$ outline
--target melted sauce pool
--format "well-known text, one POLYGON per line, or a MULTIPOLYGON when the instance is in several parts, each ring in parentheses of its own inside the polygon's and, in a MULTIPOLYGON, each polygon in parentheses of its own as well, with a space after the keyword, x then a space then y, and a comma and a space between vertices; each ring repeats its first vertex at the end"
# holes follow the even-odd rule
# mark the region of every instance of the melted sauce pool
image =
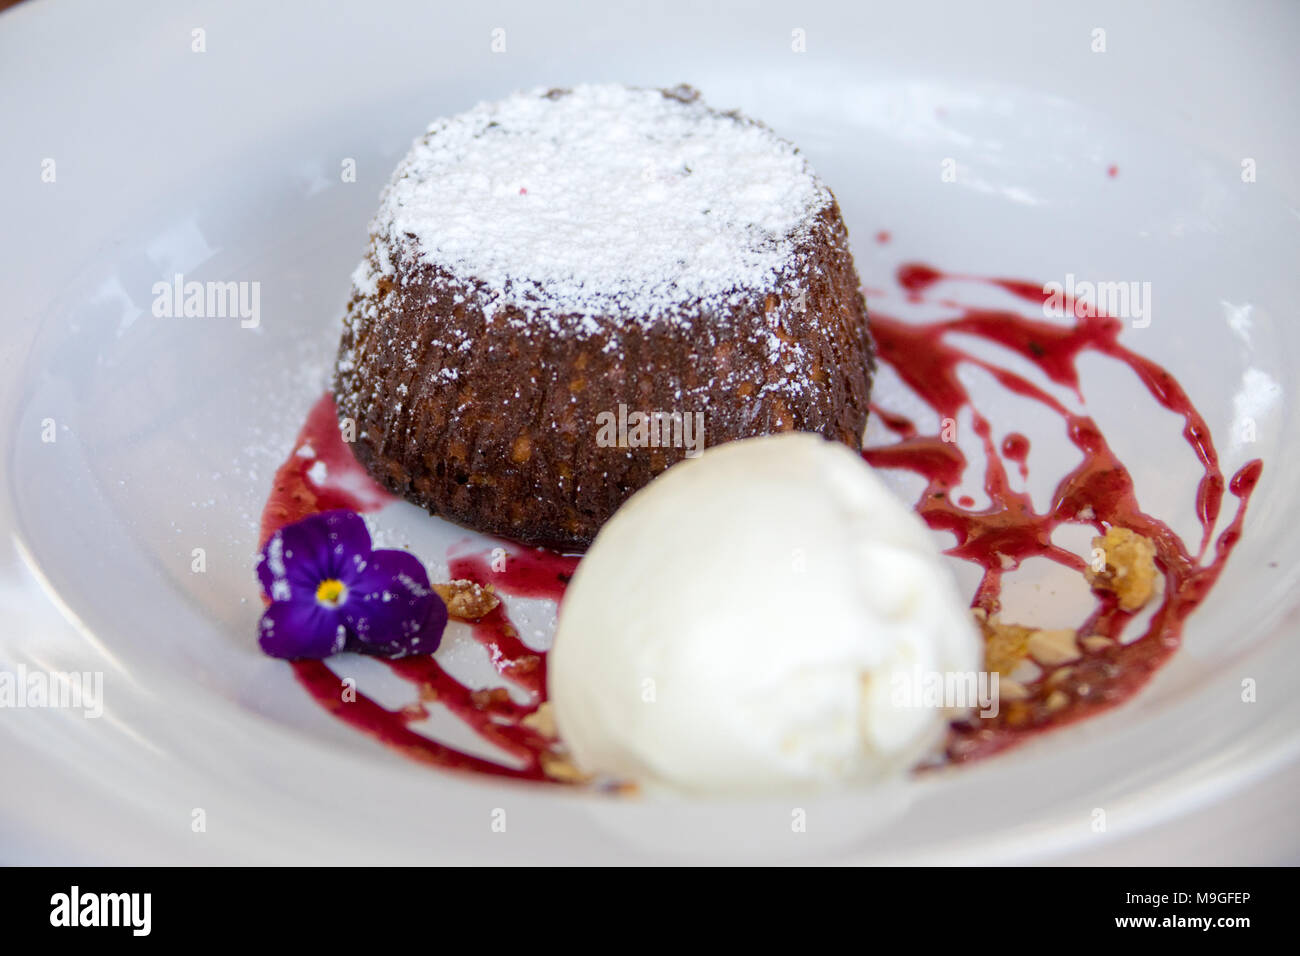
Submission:
MULTIPOLYGON (((1073 722, 1130 698, 1177 649, 1186 617, 1206 598, 1240 536, 1248 502, 1263 465, 1254 459, 1225 479, 1207 424, 1172 374, 1119 343, 1122 322, 1065 301, 1066 321, 1042 318, 1042 285, 1016 280, 954 275, 914 262, 897 270, 896 283, 912 304, 933 303, 947 318, 922 323, 893 319, 872 302, 871 320, 880 362, 891 367, 942 423, 968 418, 984 450, 983 490, 989 502, 978 510, 970 496, 952 497, 971 465, 944 427, 927 434, 912 418, 875 404, 871 414, 894 438, 864 449, 864 458, 876 468, 910 470, 926 482, 914 509, 930 527, 956 536, 948 556, 976 564, 982 573, 971 606, 1000 613, 1003 576, 1029 557, 1042 557, 1082 574, 1084 560, 1052 542, 1052 533, 1064 524, 1126 527, 1152 540, 1165 586, 1141 636, 1118 641, 1133 615, 1121 611, 1113 595, 1098 594, 1095 609, 1077 625, 1077 634, 1111 638, 1105 646, 1028 684, 1025 699, 1004 702, 997 718, 972 718, 951 726, 947 758, 962 762, 996 753, 1036 732, 1073 722), (975 337, 1029 360, 1047 380, 1083 399, 1078 370, 1079 356, 1092 352, 1122 364, 1144 385, 1154 407, 1175 413, 1202 472, 1192 497, 1202 534, 1191 548, 1163 522, 1140 508, 1129 471, 1114 453, 1096 423, 1020 374, 961 348, 952 337, 975 337), (1027 478, 1030 442, 1018 432, 999 433, 958 377, 962 365, 983 369, 1004 389, 1044 407, 1059 418, 1063 432, 1083 458, 1057 481, 1050 503, 1042 512, 1008 481, 1008 463, 1027 478), (1033 318, 1016 309, 969 308, 928 295, 941 281, 996 287, 1038 310, 1033 318), (1215 536, 1226 496, 1234 498, 1231 515, 1215 536)), ((412 685, 415 704, 389 711, 345 684, 326 661, 294 661, 296 677, 321 706, 348 724, 417 760, 439 766, 547 782, 552 743, 528 719, 545 699, 546 656, 521 641, 503 603, 470 627, 473 639, 483 646, 497 671, 525 700, 521 703, 504 688, 474 689, 451 677, 431 655, 386 662, 395 674, 412 685), (434 701, 510 757, 511 767, 451 748, 411 728, 428 717, 434 701)), ((367 477, 340 436, 333 399, 326 394, 313 408, 289 457, 279 469, 262 517, 262 541, 277 528, 315 512, 336 508, 375 512, 394 499, 367 477), (328 481, 313 480, 316 462, 325 462, 328 481)), ((450 576, 493 586, 500 596, 560 600, 579 559, 504 543, 505 561, 493 561, 487 553, 449 555, 450 576)))

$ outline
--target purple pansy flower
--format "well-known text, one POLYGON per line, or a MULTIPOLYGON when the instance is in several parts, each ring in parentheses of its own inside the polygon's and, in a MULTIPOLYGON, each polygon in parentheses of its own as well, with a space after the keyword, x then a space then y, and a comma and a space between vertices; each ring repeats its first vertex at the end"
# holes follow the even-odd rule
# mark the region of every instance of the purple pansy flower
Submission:
POLYGON ((412 553, 396 550, 374 550, 364 520, 353 511, 337 510, 313 515, 275 531, 264 548, 256 572, 270 604, 261 620, 259 644, 266 654, 280 658, 323 658, 346 649, 392 657, 433 652, 439 645, 448 617, 445 604, 431 588, 425 567, 412 553))

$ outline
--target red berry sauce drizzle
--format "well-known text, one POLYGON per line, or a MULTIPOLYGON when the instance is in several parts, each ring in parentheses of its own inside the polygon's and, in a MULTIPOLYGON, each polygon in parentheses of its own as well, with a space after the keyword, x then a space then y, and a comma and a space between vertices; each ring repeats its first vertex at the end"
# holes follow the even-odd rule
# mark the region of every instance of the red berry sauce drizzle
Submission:
MULTIPOLYGON (((549 780, 543 765, 553 743, 523 721, 545 698, 545 657, 522 643, 502 604, 470 626, 473 639, 484 646, 499 674, 526 693, 529 703, 518 704, 504 688, 475 690, 450 676, 430 654, 385 662, 395 674, 414 685, 416 704, 392 711, 344 684, 342 679, 325 661, 305 660, 292 663, 298 680, 321 706, 347 723, 416 760, 435 765, 534 780, 549 780), (410 727, 430 717, 428 706, 435 700, 482 737, 513 757, 520 766, 507 766, 443 745, 410 727)), ((334 399, 327 393, 315 403, 288 459, 276 471, 272 493, 263 512, 260 534, 262 544, 280 527, 320 511, 343 508, 363 513, 377 511, 396 499, 369 478, 341 437, 334 399), (318 462, 324 462, 326 479, 318 483, 312 476, 318 462), (306 446, 313 454, 298 454, 306 446)), ((558 600, 577 563, 578 558, 512 546, 503 570, 496 572, 484 555, 452 557, 449 577, 493 585, 502 594, 558 600)))
MULTIPOLYGON (((1118 343, 1122 323, 1108 316, 1088 315, 1069 326, 998 309, 961 307, 948 300, 934 300, 951 318, 924 324, 896 320, 871 308, 878 355, 943 421, 967 411, 987 455, 983 486, 991 504, 979 511, 966 495, 954 502, 948 492, 961 484, 968 463, 956 443, 922 433, 911 419, 873 405, 873 414, 898 440, 865 449, 864 458, 875 467, 904 469, 921 475, 928 483, 915 508, 930 527, 954 533, 957 543, 945 553, 978 564, 983 574, 972 605, 999 614, 1002 575, 1028 557, 1045 557, 1082 574, 1084 560, 1050 541, 1054 529, 1066 523, 1126 527, 1153 540, 1166 588, 1144 634, 1128 644, 1117 640, 1131 615, 1120 610, 1113 595, 1099 594, 1097 606, 1077 633, 1110 637, 1114 643, 1028 685, 1028 698, 1004 703, 997 717, 954 724, 947 749, 950 760, 964 761, 998 752, 1037 731, 1062 725, 1122 702, 1135 693, 1178 646, 1183 622, 1210 590, 1240 535, 1248 500, 1263 467, 1259 459, 1246 464, 1226 483, 1206 424, 1170 373, 1118 343), (1080 395, 1077 359, 1088 350, 1121 362, 1136 374, 1158 405, 1183 417, 1183 434, 1204 469, 1195 497, 1203 536, 1194 554, 1170 528, 1138 507, 1129 472, 1114 455, 1096 424, 1018 374, 963 350, 947 340, 951 333, 972 335, 1007 348, 1035 364, 1049 380, 1080 395), (1006 461, 1026 477, 1029 440, 1014 431, 995 444, 993 426, 979 412, 956 372, 962 363, 983 368, 1012 393, 1037 401, 1059 415, 1069 438, 1085 458, 1059 482, 1047 513, 1036 513, 1028 495, 1008 486, 1006 461), (1237 500, 1235 513, 1209 550, 1226 488, 1237 500)), ((553 743, 525 720, 545 700, 546 656, 522 643, 503 603, 469 628, 503 678, 528 698, 520 704, 503 688, 475 690, 452 677, 429 655, 386 662, 395 674, 412 684, 418 702, 394 711, 347 687, 326 661, 294 661, 295 676, 321 706, 345 722, 420 762, 517 778, 550 782, 546 767, 553 743), (428 717, 434 700, 515 761, 511 767, 454 749, 411 728, 428 717)), ((315 404, 288 459, 279 469, 261 521, 263 543, 277 528, 316 512, 337 508, 376 512, 394 499, 368 477, 340 436, 333 399, 326 394, 315 404), (317 462, 325 462, 327 479, 319 484, 311 475, 317 462)), ((488 554, 452 554, 449 577, 493 586, 499 595, 560 600, 579 558, 506 544, 507 560, 493 564, 488 554)), ((943 280, 983 283, 1041 307, 1045 297, 1041 286, 1026 282, 946 274, 914 263, 898 269, 897 281, 912 302, 924 302, 927 289, 943 280)))
MULTIPOLYGON (((1131 614, 1121 610, 1114 594, 1099 593, 1096 609, 1077 628, 1078 635, 1109 637, 1113 643, 1045 673, 1028 687, 1028 698, 1004 703, 996 719, 975 718, 953 725, 947 750, 951 760, 966 760, 996 752, 1035 731, 1072 722, 1131 697, 1178 647, 1183 622, 1208 594, 1240 536, 1248 499, 1262 471, 1262 461, 1250 461, 1225 483, 1207 424, 1176 380, 1163 368, 1120 344, 1121 321, 1065 299, 1065 314, 1086 313, 1069 325, 990 308, 964 308, 944 299, 941 305, 956 316, 924 325, 900 321, 872 309, 872 327, 880 357, 943 421, 967 411, 986 454, 983 486, 991 504, 979 511, 970 510, 970 498, 952 502, 948 491, 960 484, 968 463, 957 445, 936 435, 922 435, 908 418, 881 410, 875 412, 898 441, 865 449, 864 458, 876 468, 902 468, 921 475, 928 483, 915 508, 931 528, 954 533, 957 543, 945 553, 978 564, 983 574, 972 604, 991 615, 999 613, 1003 573, 1031 557, 1043 557, 1083 574, 1084 560, 1051 542, 1053 530, 1066 523, 1127 528, 1152 540, 1165 587, 1144 634, 1129 643, 1118 642, 1131 614), (1017 374, 967 352, 947 340, 952 333, 974 336, 1008 349, 1034 364, 1052 383, 1069 388, 1083 401, 1077 368, 1080 354, 1091 351, 1123 363, 1137 376, 1157 404, 1183 418, 1183 435, 1203 468, 1196 492, 1196 512, 1203 533, 1194 554, 1166 524, 1140 509, 1131 477, 1091 417, 1072 412, 1052 395, 1017 374), (1027 476, 1028 439, 1013 432, 996 447, 990 422, 980 413, 956 373, 962 363, 983 368, 1009 391, 1042 404, 1060 417, 1069 440, 1082 452, 1084 460, 1058 482, 1048 512, 1036 513, 1028 495, 1010 488, 1004 462, 1011 461, 1027 476), (1226 487, 1237 500, 1235 514, 1210 548, 1226 487)), ((898 269, 897 281, 915 303, 938 281, 953 280, 993 285, 1041 308, 1048 298, 1041 285, 1019 281, 950 275, 912 263, 898 269)))

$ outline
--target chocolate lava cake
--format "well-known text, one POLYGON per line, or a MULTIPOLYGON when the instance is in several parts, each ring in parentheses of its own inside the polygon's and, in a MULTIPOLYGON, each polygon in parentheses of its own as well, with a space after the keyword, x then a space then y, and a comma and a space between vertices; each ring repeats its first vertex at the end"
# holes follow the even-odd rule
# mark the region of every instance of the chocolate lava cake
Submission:
POLYGON ((433 124, 398 167, 382 196, 365 257, 355 272, 336 367, 335 393, 340 419, 355 422, 355 456, 382 485, 436 514, 480 531, 561 549, 582 550, 623 500, 688 453, 689 424, 698 424, 705 446, 785 430, 811 431, 859 450, 868 412, 873 356, 864 303, 837 202, 795 147, 752 119, 706 107, 689 86, 666 90, 582 86, 522 93, 433 124))

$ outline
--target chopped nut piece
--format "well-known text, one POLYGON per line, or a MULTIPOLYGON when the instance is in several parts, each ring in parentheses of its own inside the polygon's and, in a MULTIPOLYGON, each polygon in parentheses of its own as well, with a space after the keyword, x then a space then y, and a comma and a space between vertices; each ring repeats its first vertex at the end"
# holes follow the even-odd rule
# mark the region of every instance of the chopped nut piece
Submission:
POLYGON ((1029 702, 1021 701, 1011 701, 1005 709, 1005 720, 1010 727, 1020 727, 1028 724, 1033 716, 1034 708, 1029 702))
POLYGON ((1104 555, 1105 567, 1096 571, 1091 563, 1084 573, 1094 590, 1111 591, 1117 595, 1120 608, 1130 613, 1144 606, 1154 594, 1159 574, 1154 561, 1155 545, 1151 540, 1125 528, 1113 525, 1106 534, 1092 539, 1093 548, 1101 551, 1104 555))
POLYGON ((434 584, 433 587, 447 606, 450 617, 466 621, 477 621, 496 608, 500 602, 491 585, 484 587, 468 580, 461 579, 451 581, 445 584, 434 584))
POLYGON ((556 739, 558 735, 551 702, 547 701, 540 704, 536 710, 522 718, 521 724, 548 738, 556 739))
POLYGON ((584 774, 567 758, 545 750, 540 754, 539 758, 543 772, 553 780, 569 783, 583 783, 591 779, 588 775, 584 774))
POLYGON ((1049 711, 1056 711, 1065 707, 1069 702, 1069 698, 1067 694, 1059 690, 1055 690, 1046 699, 1045 704, 1049 711))
POLYGON ((470 694, 470 701, 478 710, 484 710, 496 706, 508 705, 510 701, 509 692, 504 688, 499 687, 495 688, 487 688, 474 691, 470 694))
POLYGON ((996 671, 1005 676, 1013 672, 1027 654, 1028 640, 1033 632, 1031 628, 1003 623, 998 615, 989 617, 981 613, 975 617, 985 635, 985 665, 990 670, 996 671))
POLYGON ((1114 642, 1108 637, 1101 635, 1090 635, 1081 639, 1081 643, 1085 651, 1091 653, 1095 653, 1106 649, 1113 646, 1114 642))
POLYGON ((1081 657, 1074 630, 1042 630, 1022 625, 1003 622, 999 615, 989 616, 980 609, 974 609, 972 613, 985 638, 985 667, 1002 675, 1004 687, 1008 678, 1014 683, 1035 679, 1041 672, 1038 665, 1049 669, 1074 662, 1081 657))
POLYGON ((1076 642, 1074 630, 1040 630, 1033 633, 1028 639, 1027 650, 1032 657, 1045 667, 1055 667, 1078 660, 1081 654, 1076 642))
POLYGON ((1038 680, 1043 674, 1043 669, 1030 658, 1025 656, 1007 676, 1024 684, 1029 684, 1038 680))
POLYGON ((1017 681, 1005 678, 1001 678, 998 684, 998 694, 1000 699, 1008 701, 1021 700, 1028 698, 1029 692, 1025 686, 1017 681))

